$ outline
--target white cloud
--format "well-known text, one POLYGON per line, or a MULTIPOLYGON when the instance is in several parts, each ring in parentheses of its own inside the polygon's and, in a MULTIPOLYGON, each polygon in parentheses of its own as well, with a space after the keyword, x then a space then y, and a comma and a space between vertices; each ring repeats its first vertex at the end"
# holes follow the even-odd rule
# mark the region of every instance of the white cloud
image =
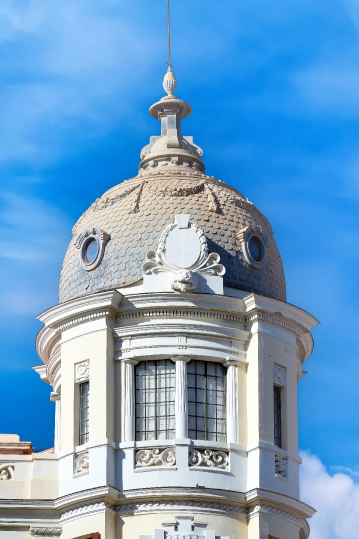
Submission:
POLYGON ((311 529, 310 539, 357 539, 359 527, 359 485, 346 473, 337 473, 330 475, 326 470, 322 462, 310 453, 305 452, 302 454, 303 462, 301 469, 301 499, 316 509, 317 513, 309 522, 311 529))

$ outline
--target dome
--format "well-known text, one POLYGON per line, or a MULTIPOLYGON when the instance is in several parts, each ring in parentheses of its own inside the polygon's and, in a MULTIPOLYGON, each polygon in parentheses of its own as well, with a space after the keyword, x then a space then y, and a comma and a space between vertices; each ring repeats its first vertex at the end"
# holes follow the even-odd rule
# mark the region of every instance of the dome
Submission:
POLYGON ((225 268, 224 285, 285 301, 286 293, 284 271, 279 251, 273 237, 271 225, 263 214, 238 191, 229 185, 205 174, 202 159, 202 150, 194 144, 192 138, 181 136, 180 121, 191 112, 191 106, 170 94, 151 107, 150 114, 161 121, 161 136, 151 137, 150 142, 142 151, 138 175, 110 189, 83 214, 73 228, 73 236, 65 256, 60 278, 59 297, 61 302, 108 289, 126 287, 141 280, 147 253, 156 249, 162 231, 173 222, 176 214, 190 214, 190 220, 204 231, 210 252, 218 253, 225 268), (87 257, 84 248, 93 249, 93 238, 98 241, 97 251, 87 257))

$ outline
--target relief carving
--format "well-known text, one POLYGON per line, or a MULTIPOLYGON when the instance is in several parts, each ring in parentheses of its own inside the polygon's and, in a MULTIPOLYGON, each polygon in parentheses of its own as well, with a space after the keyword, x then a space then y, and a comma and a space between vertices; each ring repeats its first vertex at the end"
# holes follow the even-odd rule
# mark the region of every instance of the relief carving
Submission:
POLYGON ((199 450, 195 449, 190 452, 189 458, 189 462, 190 466, 205 466, 220 469, 229 470, 229 453, 226 451, 217 450, 219 451, 209 449, 199 450))
POLYGON ((76 365, 76 383, 80 383, 89 380, 89 361, 85 361, 76 365))
POLYGON ((4 464, 0 464, 0 480, 5 481, 9 480, 13 480, 14 476, 14 466, 13 464, 3 463, 4 464))
POLYGON ((74 474, 78 474, 88 472, 89 470, 89 455, 88 451, 78 454, 75 459, 74 470, 74 474))
POLYGON ((283 387, 286 385, 286 368, 282 366, 274 364, 273 377, 274 383, 283 387))
POLYGON ((275 455, 275 474, 278 476, 285 478, 287 477, 287 467, 288 461, 287 457, 284 457, 279 455, 275 455))
POLYGON ((174 466, 176 463, 176 450, 173 448, 167 448, 163 450, 162 448, 156 448, 150 449, 140 450, 136 452, 135 463, 136 468, 141 468, 155 466, 174 466))

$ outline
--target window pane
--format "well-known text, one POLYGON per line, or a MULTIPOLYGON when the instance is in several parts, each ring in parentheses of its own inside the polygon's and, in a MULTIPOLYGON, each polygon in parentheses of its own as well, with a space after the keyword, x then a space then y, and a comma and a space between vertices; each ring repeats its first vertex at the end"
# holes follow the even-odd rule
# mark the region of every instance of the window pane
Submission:
POLYGON ((189 436, 194 439, 216 441, 225 441, 226 431, 226 407, 225 380, 226 370, 220 363, 200 361, 192 361, 188 364, 187 374, 188 386, 189 436))
POLYGON ((79 403, 80 407, 79 412, 79 444, 81 445, 89 441, 89 381, 79 384, 79 403))
POLYGON ((142 362, 136 366, 136 440, 148 440, 167 439, 174 438, 175 434, 175 365, 169 360, 153 361, 142 362), (143 424, 138 423, 137 419, 143 418, 145 420, 143 424))

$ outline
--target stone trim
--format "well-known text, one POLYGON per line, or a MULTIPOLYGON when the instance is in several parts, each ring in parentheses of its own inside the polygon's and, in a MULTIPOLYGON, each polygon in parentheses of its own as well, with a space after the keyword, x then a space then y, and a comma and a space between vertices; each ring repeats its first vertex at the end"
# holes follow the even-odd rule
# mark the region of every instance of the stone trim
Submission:
POLYGON ((70 522, 77 519, 105 512, 106 510, 110 510, 115 511, 115 506, 105 502, 100 502, 98 503, 88 504, 65 512, 61 514, 60 522, 63 524, 70 522))
POLYGON ((182 317, 196 317, 214 319, 216 319, 245 325, 246 320, 244 316, 240 316, 208 310, 196 309, 148 309, 142 310, 136 309, 138 310, 129 311, 118 314, 116 318, 120 321, 141 318, 167 317, 171 316, 182 317))
POLYGON ((35 537, 46 537, 44 538, 53 537, 59 537, 62 533, 62 528, 40 527, 30 527, 29 531, 30 535, 34 536, 35 537))

